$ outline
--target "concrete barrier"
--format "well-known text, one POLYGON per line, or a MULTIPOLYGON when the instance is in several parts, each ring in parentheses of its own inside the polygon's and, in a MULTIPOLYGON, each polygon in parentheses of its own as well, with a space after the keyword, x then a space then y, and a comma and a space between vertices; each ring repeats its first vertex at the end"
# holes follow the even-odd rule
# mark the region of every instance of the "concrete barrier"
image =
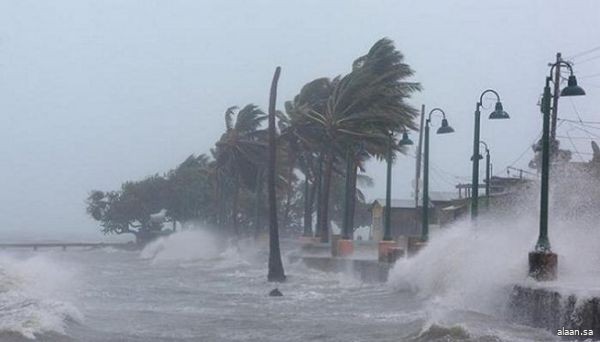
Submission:
POLYGON ((351 274, 351 275, 364 282, 370 283, 377 282, 383 282, 387 281, 389 272, 393 265, 390 263, 382 263, 375 260, 368 260, 341 258, 338 258, 315 256, 301 256, 292 260, 300 260, 308 267, 326 272, 334 272, 351 274))
POLYGON ((585 339, 600 340, 600 301, 599 297, 579 298, 573 294, 561 294, 556 289, 536 288, 519 285, 515 285, 512 290, 509 301, 508 310, 509 318, 519 323, 548 330, 558 335, 566 336, 572 339, 585 339), (594 335, 589 337, 589 330, 593 331, 594 335))

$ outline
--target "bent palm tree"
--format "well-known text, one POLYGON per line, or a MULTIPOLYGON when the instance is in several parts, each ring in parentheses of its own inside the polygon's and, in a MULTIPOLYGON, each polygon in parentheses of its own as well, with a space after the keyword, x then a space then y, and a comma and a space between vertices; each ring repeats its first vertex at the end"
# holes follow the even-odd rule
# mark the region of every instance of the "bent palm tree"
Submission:
MULTIPOLYGON (((403 80, 413 75, 412 69, 403 62, 403 55, 396 50, 391 40, 384 38, 375 43, 366 55, 355 60, 352 71, 343 77, 339 76, 331 80, 321 79, 308 83, 314 86, 319 85, 329 93, 325 104, 301 106, 297 107, 306 120, 306 126, 311 127, 304 139, 311 140, 322 149, 324 163, 323 176, 323 191, 319 202, 320 218, 318 224, 321 230, 321 242, 328 242, 329 234, 329 194, 334 163, 338 160, 343 159, 349 150, 360 144, 369 156, 381 156, 385 154, 389 134, 407 129, 415 129, 414 119, 417 115, 417 110, 404 101, 414 92, 420 90, 419 83, 407 82, 403 80)), ((356 168, 348 168, 350 172, 356 174, 356 168)))
POLYGON ((231 196, 231 216, 232 228, 235 234, 239 236, 238 221, 238 206, 239 190, 242 185, 251 188, 256 180, 256 175, 259 171, 261 162, 266 159, 265 131, 258 128, 266 118, 266 114, 253 104, 249 104, 236 113, 237 107, 229 107, 225 113, 226 131, 217 143, 213 153, 216 163, 216 169, 220 199, 226 193, 231 196))

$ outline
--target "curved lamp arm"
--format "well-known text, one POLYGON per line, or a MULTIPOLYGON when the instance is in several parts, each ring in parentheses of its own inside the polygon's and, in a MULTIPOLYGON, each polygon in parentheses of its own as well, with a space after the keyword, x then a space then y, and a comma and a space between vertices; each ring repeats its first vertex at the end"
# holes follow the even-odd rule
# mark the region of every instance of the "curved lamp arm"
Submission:
POLYGON ((482 105, 483 97, 488 93, 492 93, 496 96, 497 100, 497 102, 500 102, 500 97, 498 93, 495 90, 491 89, 487 89, 481 93, 480 98, 478 104, 480 106, 482 105))
POLYGON ((561 61, 563 60, 553 63, 550 69, 550 77, 552 77, 554 68, 559 65, 562 65, 567 66, 570 72, 570 76, 574 74, 573 69, 570 63, 565 61, 561 61))
POLYGON ((445 113, 442 109, 438 108, 433 108, 429 113, 428 117, 427 122, 429 122, 431 121, 431 117, 434 112, 438 112, 442 114, 443 119, 445 119, 446 118, 445 113))
POLYGON ((489 152, 489 150, 488 146, 484 141, 480 140, 480 144, 484 145, 486 150, 486 152, 490 153, 489 152))

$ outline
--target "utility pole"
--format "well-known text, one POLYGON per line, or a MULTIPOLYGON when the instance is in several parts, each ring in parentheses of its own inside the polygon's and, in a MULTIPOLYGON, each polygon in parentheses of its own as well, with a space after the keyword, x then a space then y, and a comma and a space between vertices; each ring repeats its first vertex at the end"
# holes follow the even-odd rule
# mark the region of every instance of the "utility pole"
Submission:
MULTIPOLYGON (((414 187, 415 193, 415 208, 418 208, 419 204, 419 185, 421 169, 422 146, 423 138, 423 133, 425 113, 425 105, 423 104, 421 108, 421 116, 419 130, 419 137, 416 156, 416 164, 415 183, 414 187)), ((415 215, 415 225, 417 228, 419 223, 418 220, 417 215, 415 215)))
POLYGON ((562 60, 560 51, 556 55, 556 63, 554 79, 553 99, 552 103, 551 112, 551 134, 550 138, 551 148, 551 155, 558 151, 554 151, 553 148, 555 146, 556 134, 557 123, 558 105, 558 98, 560 94, 561 71, 561 62, 562 60))

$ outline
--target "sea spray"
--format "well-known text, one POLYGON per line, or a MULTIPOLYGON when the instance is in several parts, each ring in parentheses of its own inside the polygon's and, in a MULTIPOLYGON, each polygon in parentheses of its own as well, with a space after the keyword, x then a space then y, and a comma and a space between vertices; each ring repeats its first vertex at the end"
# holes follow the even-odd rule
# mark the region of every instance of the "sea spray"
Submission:
POLYGON ((16 334, 32 339, 50 333, 64 334, 68 321, 82 321, 82 314, 70 303, 57 299, 68 290, 73 288, 75 283, 73 272, 64 265, 60 265, 46 254, 42 254, 26 258, 22 258, 1 254, 0 259, 0 340, 5 336, 16 334))
POLYGON ((504 303, 510 285, 526 278, 526 255, 536 236, 525 222, 506 224, 482 219, 477 227, 466 221, 458 222, 446 229, 433 233, 427 246, 413 258, 400 260, 391 271, 389 282, 394 286, 418 291, 418 295, 438 302, 440 306, 447 306, 453 309, 467 309, 488 312, 493 311, 504 303))
POLYGON ((219 254, 220 250, 217 239, 211 234, 202 230, 186 230, 164 237, 158 239, 148 244, 141 252, 140 257, 144 259, 150 259, 156 262, 161 261, 190 261, 216 258, 219 254))
POLYGON ((466 217, 433 233, 426 247, 414 257, 398 261, 390 274, 389 284, 397 288, 410 290, 431 303, 431 314, 443 317, 445 312, 451 314, 457 310, 470 310, 493 315, 503 315, 511 290, 515 284, 552 288, 562 293, 588 297, 600 294, 600 254, 598 250, 600 231, 597 226, 599 215, 597 209, 590 211, 590 203, 598 204, 598 181, 588 177, 571 175, 571 177, 555 177, 551 193, 549 235, 553 251, 558 254, 558 277, 556 281, 538 283, 528 278, 528 254, 535 245, 539 230, 539 189, 535 183, 531 183, 517 196, 512 197, 488 213, 483 213, 475 223, 466 217))
POLYGON ((258 248, 257 244, 253 239, 227 240, 218 237, 214 234, 202 229, 181 231, 159 239, 147 245, 140 253, 140 258, 151 260, 152 263, 163 262, 174 262, 184 267, 189 266, 193 266, 197 262, 203 263, 208 260, 212 261, 211 265, 215 268, 227 268, 242 265, 246 265, 251 261, 259 261, 262 251, 258 248))

